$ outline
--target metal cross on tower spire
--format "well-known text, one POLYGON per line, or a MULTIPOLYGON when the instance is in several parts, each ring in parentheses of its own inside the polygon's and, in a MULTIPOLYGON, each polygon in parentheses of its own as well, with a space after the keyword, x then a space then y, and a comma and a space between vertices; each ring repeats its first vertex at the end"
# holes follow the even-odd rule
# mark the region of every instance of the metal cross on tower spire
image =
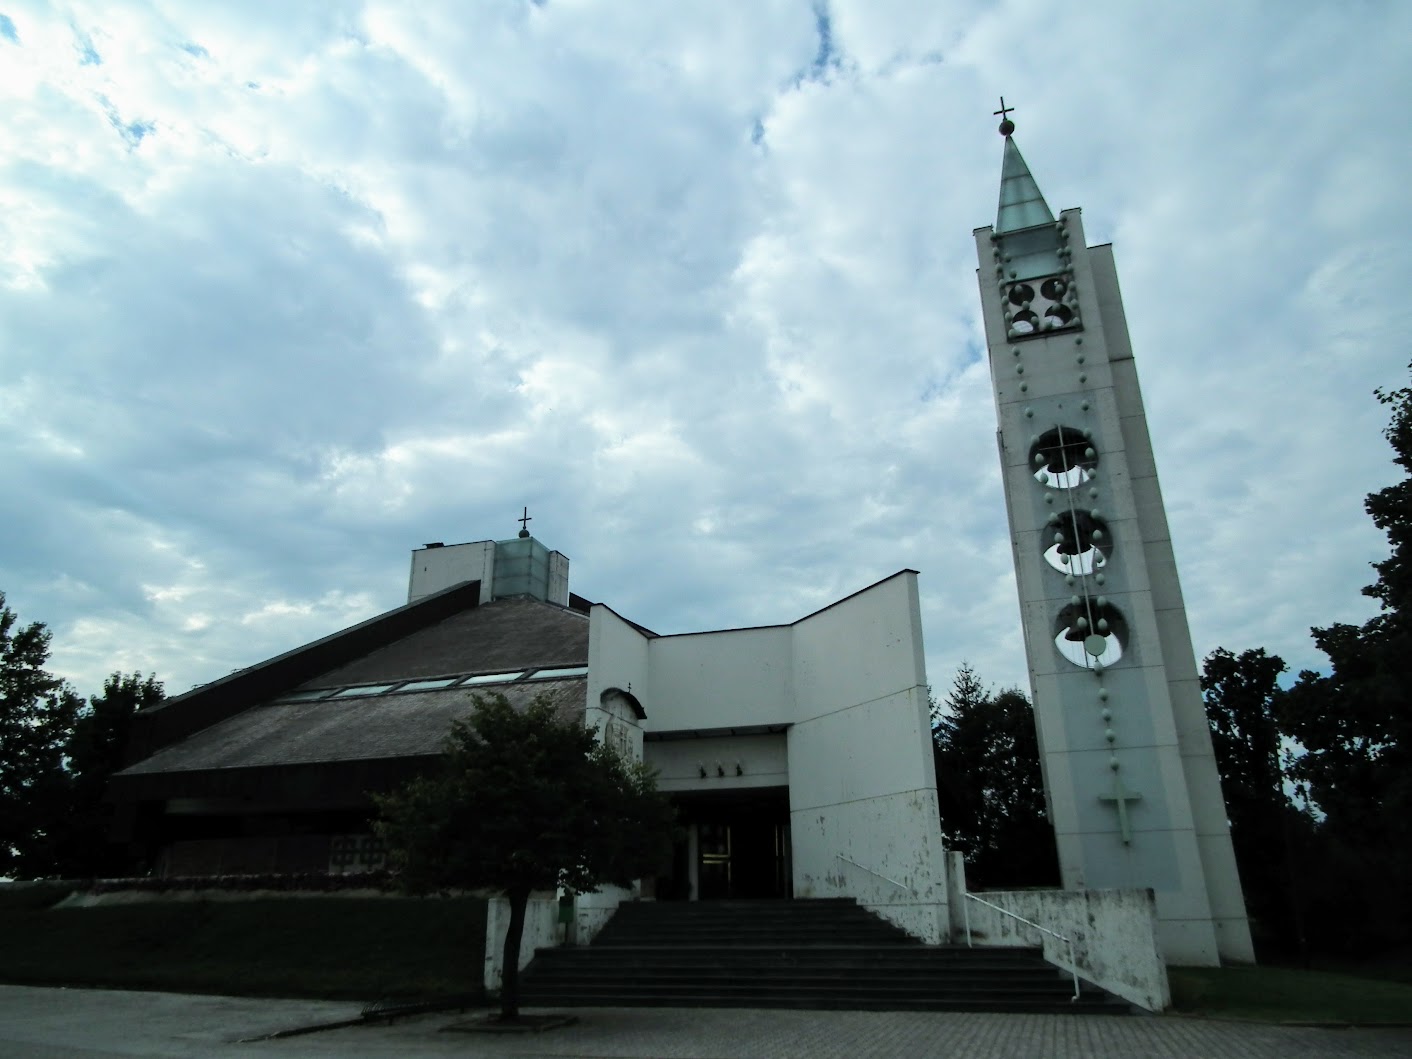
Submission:
POLYGON ((1013 133, 1015 126, 1013 122, 1008 118, 1008 114, 1016 108, 1006 106, 1003 95, 1000 98, 1001 108, 992 114, 1001 116, 1002 120, 999 127, 1000 133, 1004 136, 1009 136, 1013 133))

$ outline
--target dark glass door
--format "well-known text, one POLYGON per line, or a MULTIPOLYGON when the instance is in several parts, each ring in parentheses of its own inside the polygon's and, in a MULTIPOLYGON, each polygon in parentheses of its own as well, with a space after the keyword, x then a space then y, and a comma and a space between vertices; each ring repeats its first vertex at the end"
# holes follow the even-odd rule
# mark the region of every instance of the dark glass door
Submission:
POLYGON ((734 896, 733 883, 732 826, 724 823, 704 823, 699 825, 698 832, 699 863, 698 872, 700 900, 720 899, 734 896))

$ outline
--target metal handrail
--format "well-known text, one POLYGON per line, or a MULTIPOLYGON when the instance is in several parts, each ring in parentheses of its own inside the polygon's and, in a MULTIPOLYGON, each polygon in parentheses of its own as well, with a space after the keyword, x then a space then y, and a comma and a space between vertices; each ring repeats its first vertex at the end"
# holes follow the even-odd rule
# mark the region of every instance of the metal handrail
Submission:
MULTIPOLYGON (((1072 940, 1065 936, 971 893, 966 892, 963 897, 977 902, 1066 943, 1068 954, 1068 961, 1074 985, 1074 992, 1070 1002, 1079 1000, 1080 988, 1073 953, 1072 940)), ((968 947, 973 947, 971 933, 968 908, 963 901, 963 913, 968 947)))
POLYGON ((838 858, 896 886, 910 894, 915 895, 915 890, 911 887, 895 879, 891 878, 864 865, 840 853, 838 853, 838 858))

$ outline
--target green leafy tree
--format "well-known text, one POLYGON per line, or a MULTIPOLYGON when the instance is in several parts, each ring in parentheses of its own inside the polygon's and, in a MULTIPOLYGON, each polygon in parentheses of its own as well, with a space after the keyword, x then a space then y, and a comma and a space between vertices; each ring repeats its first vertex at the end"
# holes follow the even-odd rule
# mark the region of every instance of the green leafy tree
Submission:
POLYGON ((64 766, 64 752, 81 699, 61 680, 46 671, 51 637, 44 624, 36 622, 22 627, 0 592, 0 876, 34 877, 52 874, 58 865, 57 845, 65 822, 70 793, 70 776, 64 766))
POLYGON ((1247 650, 1238 655, 1219 647, 1203 661, 1201 686, 1243 890, 1257 941, 1269 948, 1295 948, 1307 955, 1302 896, 1296 864, 1303 859, 1297 851, 1310 848, 1313 818, 1294 804, 1287 789, 1286 761, 1292 756, 1285 748, 1278 714, 1283 694, 1278 678, 1288 669, 1283 660, 1261 648, 1247 650))
POLYGON ((1322 810, 1342 826, 1372 830, 1362 837, 1375 841, 1385 825, 1412 821, 1412 711, 1408 710, 1412 678, 1412 387, 1390 392, 1377 391, 1380 402, 1393 409, 1385 435, 1403 472, 1402 480, 1368 496, 1364 505, 1375 525, 1389 536, 1390 557, 1373 564, 1379 578, 1362 592, 1380 602, 1380 613, 1360 627, 1340 623, 1312 631, 1317 646, 1330 658, 1331 675, 1324 677, 1301 673, 1300 694, 1290 697, 1285 721, 1306 752, 1294 769, 1322 810))
POLYGON ((1391 554, 1373 565, 1379 577, 1362 592, 1380 602, 1380 612, 1361 626, 1342 623, 1311 630, 1317 646, 1330 658, 1328 675, 1306 670, 1279 705, 1283 730, 1297 741, 1303 751, 1290 765, 1290 774, 1323 815, 1320 828, 1336 846, 1329 858, 1340 862, 1369 914, 1360 927, 1340 914, 1345 939, 1361 935, 1370 943, 1405 943, 1412 935, 1412 920, 1405 898, 1412 889, 1412 711, 1408 693, 1412 688, 1412 387, 1376 394, 1392 410, 1385 436, 1403 473, 1401 480, 1368 496, 1364 506, 1376 526, 1387 534, 1391 554))
POLYGON ((990 886, 1052 885, 1058 882, 1057 857, 1051 825, 1047 814, 1033 710, 1026 696, 1016 688, 989 693, 971 666, 963 662, 943 704, 932 703, 933 735, 942 829, 952 847, 964 854, 974 881, 990 886))
POLYGON ((113 673, 105 681, 101 694, 90 696, 87 705, 79 712, 65 750, 72 779, 70 818, 58 844, 61 873, 74 877, 94 877, 124 874, 134 867, 124 850, 110 841, 113 804, 106 798, 109 778, 123 766, 125 749, 135 712, 161 703, 165 696, 163 686, 154 675, 113 673))
POLYGON ((517 1018, 519 1005, 518 960, 527 903, 532 891, 558 888, 571 893, 588 893, 605 884, 625 885, 659 865, 671 849, 673 811, 667 799, 656 790, 654 774, 639 763, 625 761, 584 727, 581 715, 560 717, 550 701, 541 697, 520 712, 499 694, 477 698, 471 718, 452 725, 442 769, 377 800, 382 817, 376 826, 408 891, 422 893, 450 887, 501 891, 509 902, 510 919, 504 947, 501 1019, 517 1018))

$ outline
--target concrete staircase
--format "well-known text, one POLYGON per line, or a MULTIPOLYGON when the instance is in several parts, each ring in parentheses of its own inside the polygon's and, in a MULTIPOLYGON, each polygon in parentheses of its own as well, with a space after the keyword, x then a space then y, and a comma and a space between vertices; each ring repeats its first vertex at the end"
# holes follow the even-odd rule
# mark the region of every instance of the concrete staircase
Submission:
POLYGON ((927 946, 847 899, 785 901, 639 902, 624 904, 589 946, 540 949, 521 977, 522 1004, 536 1006, 647 1006, 1091 1013, 1128 1014, 1129 1004, 1084 983, 1079 1000, 1072 1000, 1072 981, 1030 949, 927 946))

